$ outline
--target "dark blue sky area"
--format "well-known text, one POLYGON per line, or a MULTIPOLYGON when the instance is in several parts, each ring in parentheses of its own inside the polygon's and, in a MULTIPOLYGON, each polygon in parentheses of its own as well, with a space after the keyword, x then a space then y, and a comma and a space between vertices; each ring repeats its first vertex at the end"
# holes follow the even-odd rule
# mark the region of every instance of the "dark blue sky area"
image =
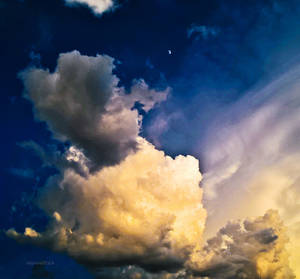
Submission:
MULTIPOLYGON (((42 66, 54 70, 58 55, 75 49, 86 55, 106 54, 115 58, 117 67, 115 71, 119 78, 121 84, 128 88, 134 78, 143 78, 151 87, 158 88, 172 87, 172 95, 166 103, 146 116, 142 133, 151 141, 159 140, 160 147, 170 154, 175 155, 180 153, 197 155, 201 161, 201 154, 195 154, 195 145, 200 143, 206 128, 219 110, 237 100, 250 89, 277 74, 285 67, 299 59, 300 39, 300 8, 297 0, 231 0, 227 1, 219 0, 204 1, 196 0, 132 0, 120 1, 117 9, 97 17, 86 7, 67 7, 63 0, 0 0, 1 70, 1 140, 0 209, 1 228, 6 229, 12 227, 21 230, 33 223, 43 226, 43 214, 37 210, 33 203, 35 192, 41 187, 52 170, 41 168, 39 159, 29 151, 19 146, 20 142, 32 140, 48 148, 55 143, 44 123, 34 121, 31 102, 22 98, 23 84, 17 77, 20 71, 31 65, 42 66), (178 113, 184 117, 170 117, 168 129, 162 134, 153 135, 150 128, 154 120, 162 114, 167 117, 178 113)), ((0 253, 0 278, 91 278, 86 270, 67 257, 36 248, 26 246, 22 247, 1 235, 0 246, 5 253, 0 253), (42 261, 54 262, 35 271, 28 262, 39 262, 42 261)))

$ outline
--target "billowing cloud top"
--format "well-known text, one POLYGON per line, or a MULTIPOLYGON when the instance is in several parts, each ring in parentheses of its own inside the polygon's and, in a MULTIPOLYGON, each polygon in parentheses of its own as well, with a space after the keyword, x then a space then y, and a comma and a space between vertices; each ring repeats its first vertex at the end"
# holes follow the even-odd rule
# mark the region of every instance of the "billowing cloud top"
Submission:
POLYGON ((9 231, 10 235, 22 241, 30 241, 58 251, 66 252, 80 262, 92 266, 132 264, 137 264, 151 270, 178 270, 183 264, 188 256, 201 240, 205 223, 206 213, 202 206, 202 191, 199 185, 201 177, 197 160, 190 156, 179 156, 174 159, 157 150, 150 144, 141 138, 140 150, 134 154, 130 155, 119 165, 105 168, 86 178, 82 177, 71 169, 65 171, 62 179, 53 177, 48 183, 40 197, 40 205, 54 220, 46 232, 41 234, 28 227, 23 236, 13 231, 9 231))
POLYGON ((69 5, 76 5, 83 4, 88 6, 93 11, 95 15, 100 15, 107 11, 111 10, 112 9, 114 5, 114 1, 112 0, 65 0, 65 2, 69 5))
POLYGON ((140 129, 141 119, 137 110, 132 109, 136 102, 142 104, 145 111, 149 111, 156 104, 166 99, 169 90, 158 92, 149 89, 147 85, 143 80, 135 81, 129 94, 122 88, 118 87, 119 80, 112 72, 114 68, 113 59, 107 55, 93 57, 83 56, 77 50, 69 53, 61 54, 58 60, 58 64, 54 74, 44 69, 31 68, 21 73, 28 98, 34 103, 35 114, 38 120, 46 121, 50 129, 59 140, 70 141, 80 149, 82 149, 90 161, 91 167, 98 168, 102 166, 115 164, 126 157, 131 152, 137 150, 137 138, 140 129))
POLYGON ((283 278, 290 279, 295 277, 289 266, 289 259, 286 245, 289 241, 286 233, 286 229, 279 217, 278 212, 270 210, 264 216, 253 219, 247 219, 242 222, 229 222, 220 230, 216 236, 208 240, 206 246, 198 254, 194 254, 189 264, 195 275, 202 276, 207 276, 213 279, 222 279, 245 278, 249 279, 272 278, 283 278))

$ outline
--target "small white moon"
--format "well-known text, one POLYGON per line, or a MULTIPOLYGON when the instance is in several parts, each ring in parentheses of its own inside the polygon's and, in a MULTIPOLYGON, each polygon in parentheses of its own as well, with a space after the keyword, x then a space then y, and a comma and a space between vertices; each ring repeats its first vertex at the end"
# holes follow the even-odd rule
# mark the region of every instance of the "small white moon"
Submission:
POLYGON ((172 53, 172 51, 170 50, 168 50, 168 54, 171 55, 172 53))

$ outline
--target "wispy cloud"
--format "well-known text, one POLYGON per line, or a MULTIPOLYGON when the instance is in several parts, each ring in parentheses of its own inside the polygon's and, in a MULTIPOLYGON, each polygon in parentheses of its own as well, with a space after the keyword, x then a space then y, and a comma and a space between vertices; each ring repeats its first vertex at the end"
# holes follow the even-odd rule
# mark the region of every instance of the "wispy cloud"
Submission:
POLYGON ((194 34, 197 39, 202 38, 205 40, 216 37, 220 32, 220 29, 216 27, 208 26, 204 25, 200 25, 192 24, 190 28, 187 31, 187 37, 190 38, 191 38, 194 34))
POLYGON ((8 170, 10 174, 21 177, 26 178, 34 178, 34 173, 33 171, 29 169, 15 168, 11 168, 8 170))
POLYGON ((300 243, 297 237, 300 226, 299 202, 300 190, 299 184, 300 178, 300 169, 299 165, 300 155, 299 145, 300 131, 300 100, 299 87, 300 68, 298 66, 278 77, 266 85, 252 91, 217 118, 211 128, 207 138, 203 160, 207 171, 204 175, 203 185, 207 209, 210 213, 208 217, 208 226, 212 232, 223 222, 227 219, 243 218, 247 216, 258 216, 270 208, 278 210, 288 226, 288 233, 294 247, 290 247, 292 265, 298 276, 300 275, 299 260, 299 254, 296 250, 300 247, 300 243))

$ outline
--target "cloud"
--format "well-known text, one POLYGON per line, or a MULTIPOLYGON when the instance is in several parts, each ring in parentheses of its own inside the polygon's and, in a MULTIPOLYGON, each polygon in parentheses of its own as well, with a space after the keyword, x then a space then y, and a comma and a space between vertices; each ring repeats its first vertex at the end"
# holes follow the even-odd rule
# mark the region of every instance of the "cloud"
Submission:
POLYGON ((23 71, 20 75, 24 83, 27 97, 33 102, 36 120, 45 121, 56 138, 62 141, 70 141, 80 150, 84 153, 91 163, 91 168, 98 168, 103 166, 116 164, 138 148, 137 137, 139 133, 142 117, 137 110, 133 109, 136 102, 140 103, 146 112, 153 108, 157 104, 166 99, 170 89, 159 92, 149 89, 148 85, 142 80, 137 80, 133 82, 130 92, 126 92, 124 88, 118 86, 119 79, 113 74, 114 64, 113 58, 105 55, 99 55, 92 57, 82 55, 77 51, 59 55, 56 69, 52 74, 48 70, 32 68, 23 71))
POLYGON ((205 40, 215 37, 219 34, 220 30, 218 28, 209 26, 192 24, 190 28, 187 31, 187 37, 190 38, 194 35, 196 34, 196 39, 202 38, 205 40))
POLYGON ((169 270, 178 270, 183 264, 188 256, 200 242, 204 228, 206 213, 202 206, 202 191, 199 185, 201 177, 197 160, 190 156, 179 156, 174 159, 157 150, 146 141, 140 138, 140 150, 130 155, 118 165, 104 168, 86 178, 82 177, 71 169, 66 169, 62 178, 56 177, 50 178, 39 198, 40 205, 53 219, 48 229, 41 234, 30 228, 26 228, 24 235, 11 230, 7 234, 22 242, 28 242, 47 247, 55 251, 63 252, 68 254, 79 262, 93 268, 104 266, 115 265, 135 264, 152 271, 169 270))
POLYGON ((11 168, 7 171, 13 175, 18 176, 23 178, 27 178, 30 179, 34 178, 34 172, 30 169, 11 168))
MULTIPOLYGON (((87 57, 76 51, 60 55, 57 68, 51 73, 47 70, 32 68, 21 73, 27 96, 33 103, 36 120, 45 121, 57 140, 70 143, 70 147, 62 153, 55 146, 50 154, 34 142, 22 143, 23 147, 33 149, 47 165, 54 165, 59 170, 58 174, 50 177, 44 187, 39 191, 37 204, 46 212, 51 220, 44 232, 35 231, 34 226, 26 227, 23 234, 11 229, 6 232, 8 236, 22 243, 29 243, 69 255, 100 278, 152 278, 163 279, 196 278, 203 275, 211 279, 252 278, 295 278, 289 266, 289 253, 295 270, 296 257, 287 236, 291 236, 294 245, 298 230, 298 198, 297 183, 299 176, 297 145, 298 131, 298 85, 297 71, 282 78, 259 93, 260 98, 247 97, 222 118, 221 127, 218 121, 211 129, 212 136, 208 138, 208 148, 204 158, 205 172, 203 182, 198 160, 190 155, 172 158, 157 149, 145 139, 139 136, 142 117, 134 107, 138 102, 146 113, 159 103, 166 99, 169 89, 160 92, 150 89, 143 80, 134 81, 129 93, 118 86, 119 80, 113 73, 114 66, 112 57, 102 55, 87 57), (208 234, 214 230, 219 232, 205 243, 204 229, 208 234), (286 230, 279 214, 288 222, 286 230), (203 190, 205 195, 205 210, 202 199, 203 190), (227 221, 234 218, 245 221, 227 221), (279 215, 275 210, 266 211, 270 208, 278 209, 279 215), (263 217, 245 218, 250 215, 263 217), (201 181, 203 188, 199 187, 201 181)), ((153 126, 152 130, 158 129, 159 133, 169 127, 169 121, 179 116, 173 115, 153 126)))
POLYGON ((175 273, 170 273, 165 271, 157 273, 150 273, 139 267, 131 265, 122 267, 104 268, 100 269, 95 273, 95 277, 98 279, 192 279, 191 275, 188 275, 186 271, 185 270, 181 270, 175 273))
POLYGON ((62 177, 56 176, 51 177, 39 196, 38 201, 40 206, 52 219, 45 232, 38 232, 28 226, 23 234, 11 229, 6 232, 8 236, 22 243, 29 243, 67 254, 85 266, 100 278, 153 278, 162 279, 197 278, 202 275, 212 279, 249 278, 284 278, 288 279, 295 278, 289 266, 288 239, 286 229, 277 212, 271 210, 261 217, 239 221, 230 221, 212 238, 203 246, 203 232, 205 228, 206 212, 202 205, 202 189, 198 186, 201 179, 198 160, 191 156, 179 156, 174 159, 167 156, 145 140, 139 137, 141 148, 136 153, 128 155, 120 164, 104 168, 86 177, 81 176, 71 168, 65 169, 62 177))
POLYGON ((48 167, 54 167, 58 170, 62 172, 67 168, 71 168, 81 175, 86 176, 89 174, 90 170, 88 166, 90 162, 86 156, 79 149, 72 145, 63 152, 57 149, 56 145, 49 145, 45 147, 40 146, 40 145, 33 141, 27 141, 25 142, 18 143, 19 146, 27 150, 34 152, 37 157, 42 161, 41 168, 48 167))
POLYGON ((69 6, 86 5, 92 10, 95 15, 99 16, 108 11, 111 11, 114 7, 114 1, 112 0, 65 0, 65 1, 69 6))
POLYGON ((155 146, 160 147, 161 147, 161 138, 164 133, 169 130, 171 125, 170 124, 171 122, 180 120, 183 117, 181 112, 176 112, 168 114, 164 112, 160 112, 159 114, 154 117, 149 125, 145 129, 147 133, 147 138, 153 142, 155 146))
POLYGON ((289 259, 286 247, 289 240, 286 234, 286 230, 277 212, 269 210, 266 214, 253 220, 247 219, 242 222, 230 222, 218 232, 216 236, 208 240, 206 246, 194 256, 188 265, 193 271, 194 275, 206 277, 213 279, 220 279, 241 278, 245 279, 274 278, 296 278, 289 266, 289 259))
POLYGON ((300 106, 299 81, 300 71, 299 67, 294 67, 267 84, 251 91, 245 97, 228 109, 216 119, 208 135, 202 163, 207 171, 203 176, 202 184, 204 189, 205 205, 208 211, 207 235, 213 235, 221 224, 225 224, 226 220, 261 215, 270 208, 278 210, 288 228, 288 235, 291 240, 288 250, 291 255, 291 265, 297 276, 300 276, 299 259, 299 252, 300 243, 297 238, 300 227, 300 219, 298 198, 300 194, 299 182, 300 176, 299 162, 300 158, 299 142, 300 134, 300 106))

